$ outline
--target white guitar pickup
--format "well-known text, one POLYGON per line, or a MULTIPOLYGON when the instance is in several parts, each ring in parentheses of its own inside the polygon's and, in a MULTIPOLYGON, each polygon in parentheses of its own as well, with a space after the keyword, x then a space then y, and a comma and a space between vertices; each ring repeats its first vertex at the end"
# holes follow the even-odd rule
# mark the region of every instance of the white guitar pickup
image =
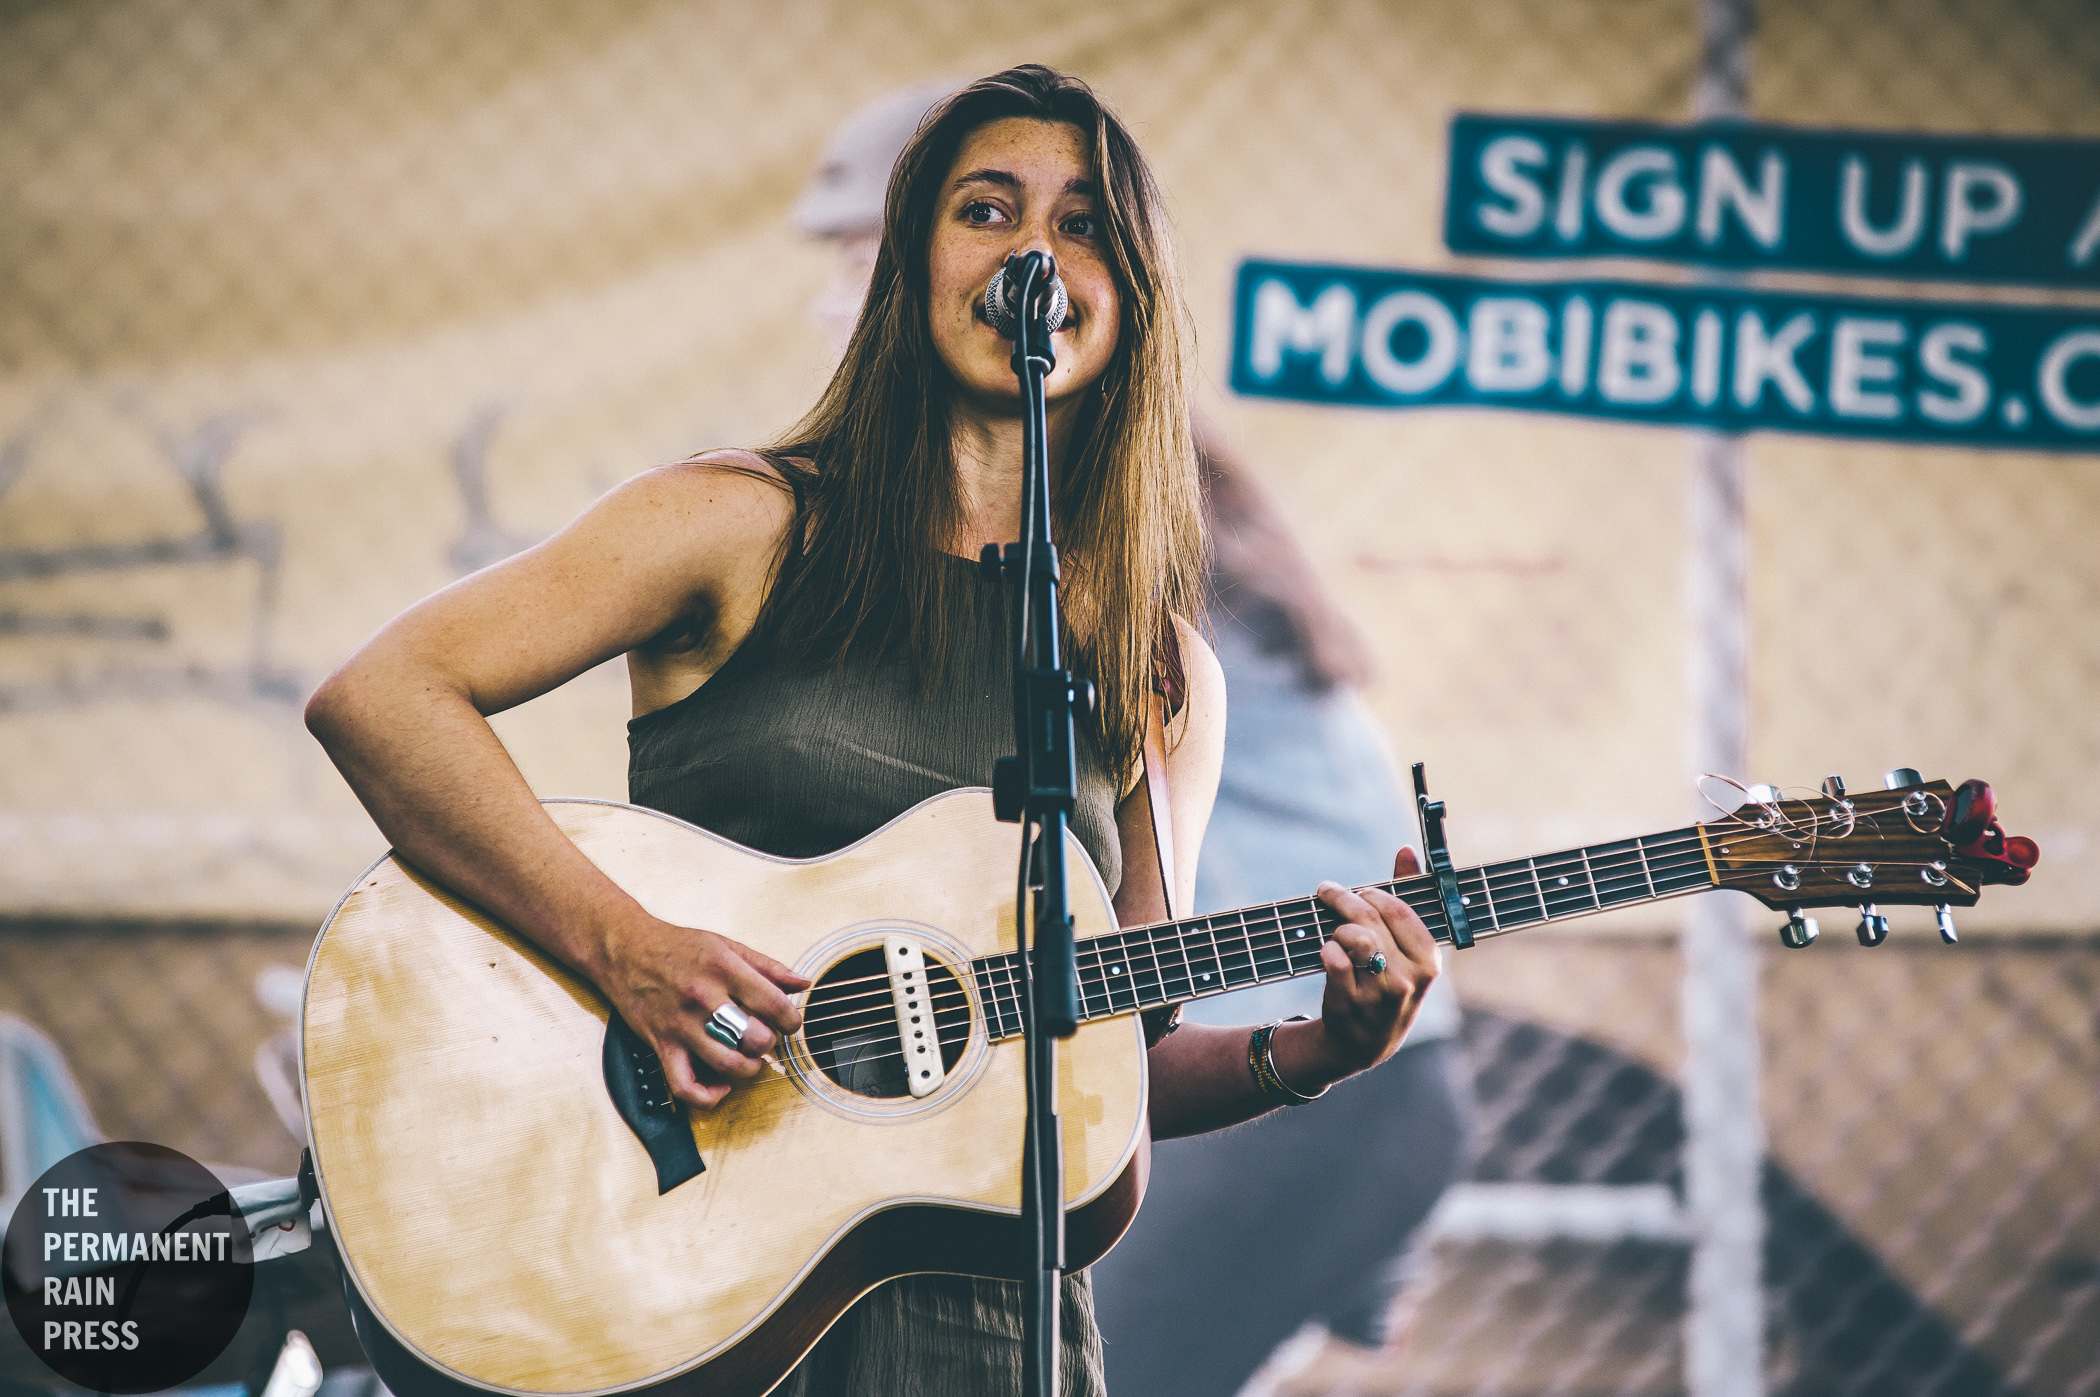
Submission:
POLYGON ((884 952, 910 1093, 915 1099, 927 1096, 939 1088, 945 1075, 924 956, 916 940, 894 934, 885 937, 884 952))

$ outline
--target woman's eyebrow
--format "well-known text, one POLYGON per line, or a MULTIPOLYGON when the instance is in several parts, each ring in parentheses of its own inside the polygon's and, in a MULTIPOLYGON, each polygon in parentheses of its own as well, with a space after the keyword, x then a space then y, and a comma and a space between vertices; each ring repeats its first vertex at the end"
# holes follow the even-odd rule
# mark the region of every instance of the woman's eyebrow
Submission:
MULTIPOLYGON (((974 183, 984 183, 1017 190, 1021 188, 1021 180, 1010 172, 994 168, 985 168, 967 173, 954 181, 950 189, 960 189, 974 183)), ((1097 186, 1092 179, 1081 176, 1067 181, 1063 192, 1089 195, 1098 194, 1097 186)))

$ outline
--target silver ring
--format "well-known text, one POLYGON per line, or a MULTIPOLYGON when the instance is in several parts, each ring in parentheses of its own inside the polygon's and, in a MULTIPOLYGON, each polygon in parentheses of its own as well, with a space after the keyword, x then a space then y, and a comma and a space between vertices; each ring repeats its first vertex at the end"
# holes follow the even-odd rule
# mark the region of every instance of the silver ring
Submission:
POLYGON ((1383 974, 1387 966, 1387 959, 1381 951, 1375 954, 1369 961, 1354 967, 1357 973, 1367 973, 1375 977, 1383 974))
POLYGON ((706 1030, 710 1036, 735 1051, 744 1052, 743 1039, 751 1024, 750 1016, 731 1000, 726 1002, 713 1011, 706 1025, 706 1030))

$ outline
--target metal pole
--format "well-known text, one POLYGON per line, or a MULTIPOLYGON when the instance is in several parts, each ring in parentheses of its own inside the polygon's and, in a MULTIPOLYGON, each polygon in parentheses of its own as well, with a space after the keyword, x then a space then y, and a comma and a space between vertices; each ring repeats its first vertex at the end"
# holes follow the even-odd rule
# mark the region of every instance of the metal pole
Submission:
MULTIPOLYGON (((1691 1397, 1761 1397, 1764 1392, 1762 1262, 1764 1223, 1760 1194, 1764 1141, 1761 1111, 1758 1017, 1759 950, 1740 898, 1711 896, 1692 901, 1682 938, 1686 1208, 1694 1239, 1685 1334, 1686 1387, 1691 1397)), ((1748 691, 1746 472, 1741 438, 1698 431, 1693 437, 1689 489, 1687 596, 1692 769, 1747 779, 1748 691)), ((1702 120, 1745 117, 1755 0, 1699 0, 1703 50, 1694 93, 1694 114, 1702 120)))
POLYGON ((1025 485, 1023 538, 1002 550, 988 544, 979 560, 987 573, 1011 580, 1019 646, 1014 677, 1017 751, 994 766, 994 804, 999 818, 1041 825, 1036 843, 1023 836, 1022 859, 1029 860, 1017 887, 1016 926, 1028 930, 1018 959, 1027 1060, 1027 1109, 1022 1168, 1024 1224, 1033 1236, 1023 1324, 1023 1391, 1026 1397, 1057 1397, 1060 1384, 1060 1294, 1065 1261, 1064 1173, 1057 1096, 1056 1039, 1072 1036, 1080 1019, 1073 927, 1067 903, 1065 835, 1076 792, 1074 705, 1082 691, 1062 662, 1059 590, 1060 567, 1052 536, 1044 380, 1055 362, 1049 337, 1063 309, 1049 310, 1056 265, 1047 254, 1032 251, 1008 257, 1004 275, 1015 280, 1019 297, 1012 305, 1013 366, 1023 396, 1025 485))

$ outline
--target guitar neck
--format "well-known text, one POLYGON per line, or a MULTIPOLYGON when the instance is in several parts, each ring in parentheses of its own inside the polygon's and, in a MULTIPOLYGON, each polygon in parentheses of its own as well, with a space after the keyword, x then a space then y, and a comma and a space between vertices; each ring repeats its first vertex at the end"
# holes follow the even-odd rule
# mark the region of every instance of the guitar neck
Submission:
MULTIPOLYGON (((1322 971, 1321 948, 1342 920, 1316 898, 1307 897, 1138 927, 1080 941, 1076 947, 1082 1018, 1090 1020, 1165 1006, 1322 971)), ((1481 939, 1528 927, 1705 890, 1716 885, 1698 826, 1456 871, 1473 935, 1481 939)), ((1022 1032, 1016 953, 1008 952, 977 959, 972 966, 993 1040, 1022 1032)), ((1377 885, 1408 903, 1440 943, 1451 942, 1451 930, 1433 876, 1425 875, 1377 885)))

